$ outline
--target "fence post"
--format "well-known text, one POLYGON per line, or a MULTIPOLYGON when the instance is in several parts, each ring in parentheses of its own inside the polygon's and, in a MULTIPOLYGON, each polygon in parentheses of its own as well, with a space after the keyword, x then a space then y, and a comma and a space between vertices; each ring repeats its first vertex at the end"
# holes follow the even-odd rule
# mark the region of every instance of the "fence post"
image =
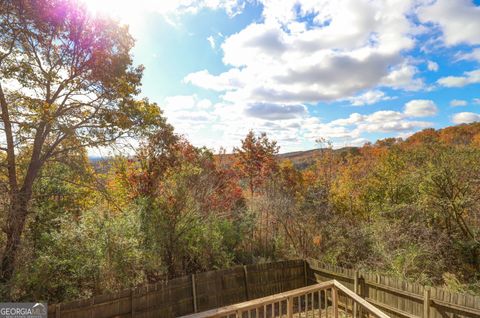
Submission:
POLYGON ((134 295, 135 297, 134 292, 135 292, 134 288, 132 288, 130 289, 131 311, 131 317, 133 318, 134 316, 134 295))
POLYGON ((248 285, 248 281, 247 266, 245 265, 243 265, 244 276, 244 280, 245 290, 246 300, 250 300, 249 293, 248 285))
POLYGON ((90 317, 93 318, 94 316, 94 312, 95 298, 93 295, 90 299, 90 317))
MULTIPOLYGON (((368 295, 367 295, 365 278, 363 275, 359 277, 359 296, 365 299, 368 295)), ((368 311, 365 311, 362 306, 360 306, 359 311, 359 315, 361 318, 368 317, 368 311)), ((378 276, 377 274, 376 281, 378 282, 379 280, 378 276)))
POLYGON ((308 282, 307 269, 307 263, 305 259, 303 260, 304 270, 304 282, 305 286, 308 286, 308 282))
POLYGON ((292 318, 293 316, 293 297, 288 297, 287 300, 287 318, 292 318))
POLYGON ((56 318, 60 318, 61 313, 60 308, 60 304, 56 304, 55 309, 55 316, 56 318))
POLYGON ((424 287, 424 291, 423 310, 423 318, 429 318, 430 310, 430 288, 426 286, 424 287))
POLYGON ((197 300, 196 289, 196 285, 195 274, 193 274, 191 275, 192 287, 192 291, 193 303, 193 307, 194 313, 197 313, 197 300))
POLYGON ((332 290, 332 296, 333 316, 334 318, 338 318, 338 292, 336 287, 333 287, 332 290))
MULTIPOLYGON (((358 295, 359 293, 359 284, 358 286, 359 280, 359 273, 358 268, 356 271, 355 269, 354 280, 354 293, 358 295)), ((356 318, 357 316, 357 304, 355 300, 353 303, 353 317, 356 318)))

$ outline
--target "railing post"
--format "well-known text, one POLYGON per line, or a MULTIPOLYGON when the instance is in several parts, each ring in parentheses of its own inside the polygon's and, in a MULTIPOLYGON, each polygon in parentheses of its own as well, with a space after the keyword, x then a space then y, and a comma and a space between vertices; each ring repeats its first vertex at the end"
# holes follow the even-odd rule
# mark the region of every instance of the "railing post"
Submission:
POLYGON ((293 316, 293 297, 288 297, 287 300, 287 318, 292 318, 293 316))
POLYGON ((338 318, 338 292, 336 287, 333 287, 332 290, 332 298, 333 316, 334 318, 338 318))
POLYGON ((423 318, 429 318, 430 310, 430 288, 425 286, 424 288, 424 292, 423 311, 423 318))
POLYGON ((56 318, 60 318, 61 313, 60 304, 56 304, 55 309, 55 316, 56 318))

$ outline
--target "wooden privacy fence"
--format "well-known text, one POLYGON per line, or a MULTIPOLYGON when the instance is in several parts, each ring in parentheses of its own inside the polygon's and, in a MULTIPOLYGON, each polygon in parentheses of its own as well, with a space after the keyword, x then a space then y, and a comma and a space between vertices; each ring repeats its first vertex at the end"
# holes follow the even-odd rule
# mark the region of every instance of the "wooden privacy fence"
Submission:
POLYGON ((293 260, 273 263, 232 267, 228 269, 205 272, 173 279, 168 281, 93 297, 89 299, 76 301, 54 305, 50 305, 48 311, 49 317, 66 318, 124 318, 128 317, 141 318, 171 318, 224 306, 279 293, 305 286, 307 275, 306 261, 301 260, 293 260))
MULTIPOLYGON (((336 280, 353 292, 394 318, 480 318, 480 297, 449 292, 440 288, 426 288, 421 285, 395 278, 326 265, 314 260, 295 260, 272 263, 240 266, 222 270, 205 272, 177 278, 167 281, 108 294, 96 296, 92 298, 49 306, 49 317, 66 318, 124 318, 128 317, 141 318, 157 317, 162 318, 171 318, 214 309, 292 290, 321 282, 336 280)), ((357 314, 353 317, 363 317, 354 302, 351 310, 357 314)))
POLYGON ((326 317, 339 318, 339 312, 341 309, 341 317, 345 318, 350 317, 358 317, 364 315, 364 313, 376 318, 390 318, 390 317, 346 287, 335 280, 316 284, 285 292, 245 302, 227 306, 181 317, 182 318, 271 318, 299 318, 304 317, 317 318, 326 317))
POLYGON ((306 261, 307 263, 307 275, 309 283, 314 283, 333 280, 334 279, 355 292, 370 303, 386 312, 391 318, 417 318, 421 317, 426 318, 480 318, 480 297, 450 292, 441 288, 425 287, 419 284, 408 282, 404 280, 386 276, 374 274, 322 264, 321 262, 310 259, 306 261))

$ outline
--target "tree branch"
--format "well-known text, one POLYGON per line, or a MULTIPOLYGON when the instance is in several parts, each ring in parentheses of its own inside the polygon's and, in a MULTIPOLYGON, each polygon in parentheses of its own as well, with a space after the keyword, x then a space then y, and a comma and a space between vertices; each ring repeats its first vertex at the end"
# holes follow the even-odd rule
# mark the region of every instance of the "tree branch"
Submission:
POLYGON ((8 106, 0 81, 0 107, 2 111, 1 116, 4 126, 4 130, 7 143, 7 148, 6 150, 7 154, 8 174, 10 190, 14 193, 18 190, 18 184, 16 168, 16 163, 14 143, 13 136, 12 128, 9 113, 8 106))

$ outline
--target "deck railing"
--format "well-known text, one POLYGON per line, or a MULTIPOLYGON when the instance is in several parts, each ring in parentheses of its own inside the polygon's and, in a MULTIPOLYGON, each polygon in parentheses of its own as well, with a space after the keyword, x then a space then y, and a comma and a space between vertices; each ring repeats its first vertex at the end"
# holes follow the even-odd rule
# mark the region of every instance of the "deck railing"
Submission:
POLYGON ((389 318, 390 317, 335 280, 333 280, 257 299, 223 307, 181 317, 182 318, 283 318, 292 318, 297 317, 313 318, 318 317, 333 318, 354 317, 352 318, 363 317, 389 318))

